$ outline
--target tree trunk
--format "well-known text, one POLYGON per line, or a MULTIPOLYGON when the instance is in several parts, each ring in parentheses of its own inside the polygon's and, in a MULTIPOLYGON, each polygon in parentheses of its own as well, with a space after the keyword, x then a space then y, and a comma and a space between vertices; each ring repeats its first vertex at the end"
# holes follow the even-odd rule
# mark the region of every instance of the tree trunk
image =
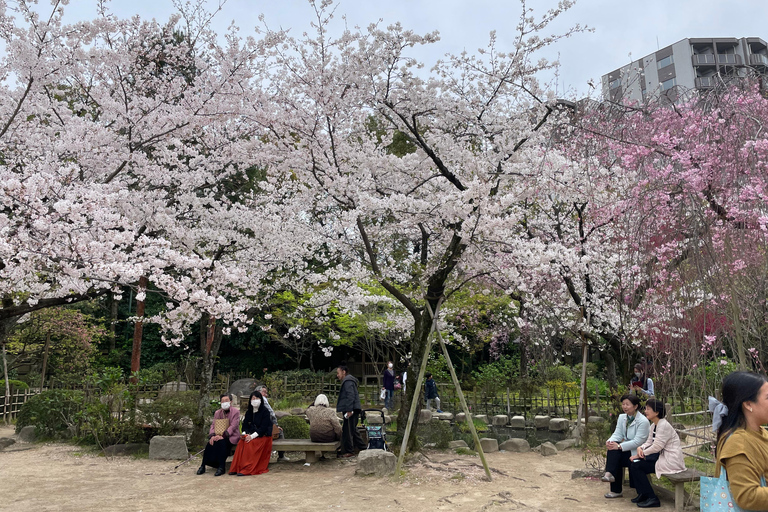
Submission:
POLYGON ((41 373, 41 377, 40 390, 42 393, 44 386, 47 369, 47 365, 49 356, 49 352, 51 340, 51 335, 50 330, 46 336, 46 343, 45 343, 43 359, 41 373))
MULTIPOLYGON (((425 319, 426 315, 423 313, 418 316, 414 316, 415 326, 411 350, 412 355, 407 370, 407 376, 406 391, 398 414, 397 427, 397 438, 401 441, 404 437, 405 431, 407 424, 408 416, 413 400, 417 400, 420 404, 422 401, 422 390, 417 388, 417 381, 419 371, 423 358, 428 356, 425 352, 431 325, 427 319, 425 319)), ((409 436, 408 445, 406 449, 411 452, 418 448, 418 441, 416 435, 418 425, 418 421, 414 421, 409 436)))
MULTIPOLYGON (((2 346, 3 372, 5 383, 5 390, 3 414, 6 425, 9 425, 10 413, 10 385, 7 366, 6 341, 6 338, 12 324, 15 319, 0 319, 0 343, 2 346)), ((5 307, 13 303, 6 298, 3 302, 3 306, 5 307)))
MULTIPOLYGON (((143 332, 143 323, 142 319, 145 311, 145 300, 137 300, 136 305, 136 315, 139 319, 135 322, 131 360, 131 380, 134 384, 138 382, 136 374, 140 369, 141 348, 143 332)), ((139 281, 139 294, 142 291, 146 292, 148 281, 147 277, 142 276, 139 281)))
POLYGON ((114 294, 109 294, 110 318, 110 325, 109 329, 110 333, 109 338, 109 348, 110 352, 116 350, 116 326, 118 315, 118 310, 119 302, 114 298, 114 294))
POLYGON ((200 337, 202 357, 200 371, 200 391, 198 403, 198 413, 193 422, 193 431, 190 441, 192 445, 202 446, 205 442, 206 436, 205 428, 210 414, 210 402, 212 398, 210 394, 212 383, 213 373, 218 352, 219 352, 223 335, 223 326, 208 315, 203 315, 200 322, 200 337))

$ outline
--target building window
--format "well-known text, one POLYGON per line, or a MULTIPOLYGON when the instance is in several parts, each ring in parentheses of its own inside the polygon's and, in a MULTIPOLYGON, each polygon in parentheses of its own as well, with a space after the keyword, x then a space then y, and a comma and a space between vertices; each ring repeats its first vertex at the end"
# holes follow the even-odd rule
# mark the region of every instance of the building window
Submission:
POLYGON ((657 69, 661 69, 670 65, 674 63, 673 55, 670 55, 658 61, 657 62, 657 69))
POLYGON ((661 91, 665 91, 670 89, 675 86, 676 86, 676 81, 675 77, 660 83, 661 91))
POLYGON ((621 85, 621 80, 622 79, 618 78, 609 83, 609 87, 610 89, 614 89, 620 87, 621 85))

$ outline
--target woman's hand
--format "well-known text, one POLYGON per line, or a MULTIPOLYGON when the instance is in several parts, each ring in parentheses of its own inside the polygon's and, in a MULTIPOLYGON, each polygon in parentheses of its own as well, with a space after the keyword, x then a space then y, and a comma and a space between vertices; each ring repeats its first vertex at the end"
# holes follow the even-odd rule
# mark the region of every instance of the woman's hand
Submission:
POLYGON ((610 450, 620 450, 621 448, 620 444, 617 443, 613 441, 607 441, 606 444, 607 449, 610 450))
POLYGON ((638 447, 637 452, 637 457, 643 459, 645 458, 643 449, 641 448, 643 447, 638 447))

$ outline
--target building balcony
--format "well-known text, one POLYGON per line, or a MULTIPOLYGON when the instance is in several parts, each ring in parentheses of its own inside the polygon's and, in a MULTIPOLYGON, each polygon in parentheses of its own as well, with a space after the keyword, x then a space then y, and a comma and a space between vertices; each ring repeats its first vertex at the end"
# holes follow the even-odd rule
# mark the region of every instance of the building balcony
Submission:
POLYGON ((742 59, 740 55, 736 54, 717 54, 717 63, 721 65, 742 65, 742 59))
POLYGON ((709 89, 713 88, 717 85, 718 81, 718 76, 713 76, 711 77, 699 77, 695 78, 695 87, 698 89, 709 89))
POLYGON ((695 66, 707 65, 714 66, 715 64, 715 54, 693 54, 692 57, 692 64, 695 66))
POLYGON ((716 64, 723 65, 739 66, 742 65, 742 59, 741 55, 735 54, 694 54, 692 57, 692 64, 695 66, 715 66, 716 64))
POLYGON ((761 54, 753 54, 749 56, 750 65, 757 66, 761 66, 768 67, 768 56, 761 54))

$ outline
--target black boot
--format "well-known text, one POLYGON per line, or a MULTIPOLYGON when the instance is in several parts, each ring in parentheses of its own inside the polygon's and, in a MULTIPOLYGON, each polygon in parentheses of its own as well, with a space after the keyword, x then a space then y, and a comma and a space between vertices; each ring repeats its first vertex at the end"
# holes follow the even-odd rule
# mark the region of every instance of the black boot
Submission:
POLYGON ((640 495, 640 494, 634 498, 631 499, 632 504, 633 503, 637 503, 642 502, 646 500, 646 498, 644 495, 640 495))
POLYGON ((225 468, 223 467, 219 467, 214 475, 215 476, 217 477, 223 475, 225 472, 225 468))
POLYGON ((637 506, 643 508, 653 508, 660 507, 660 502, 658 498, 656 497, 651 497, 653 498, 648 498, 647 500, 637 503, 637 506))
POLYGON ((206 470, 205 465, 201 465, 197 471, 196 475, 201 475, 205 473, 206 470))

